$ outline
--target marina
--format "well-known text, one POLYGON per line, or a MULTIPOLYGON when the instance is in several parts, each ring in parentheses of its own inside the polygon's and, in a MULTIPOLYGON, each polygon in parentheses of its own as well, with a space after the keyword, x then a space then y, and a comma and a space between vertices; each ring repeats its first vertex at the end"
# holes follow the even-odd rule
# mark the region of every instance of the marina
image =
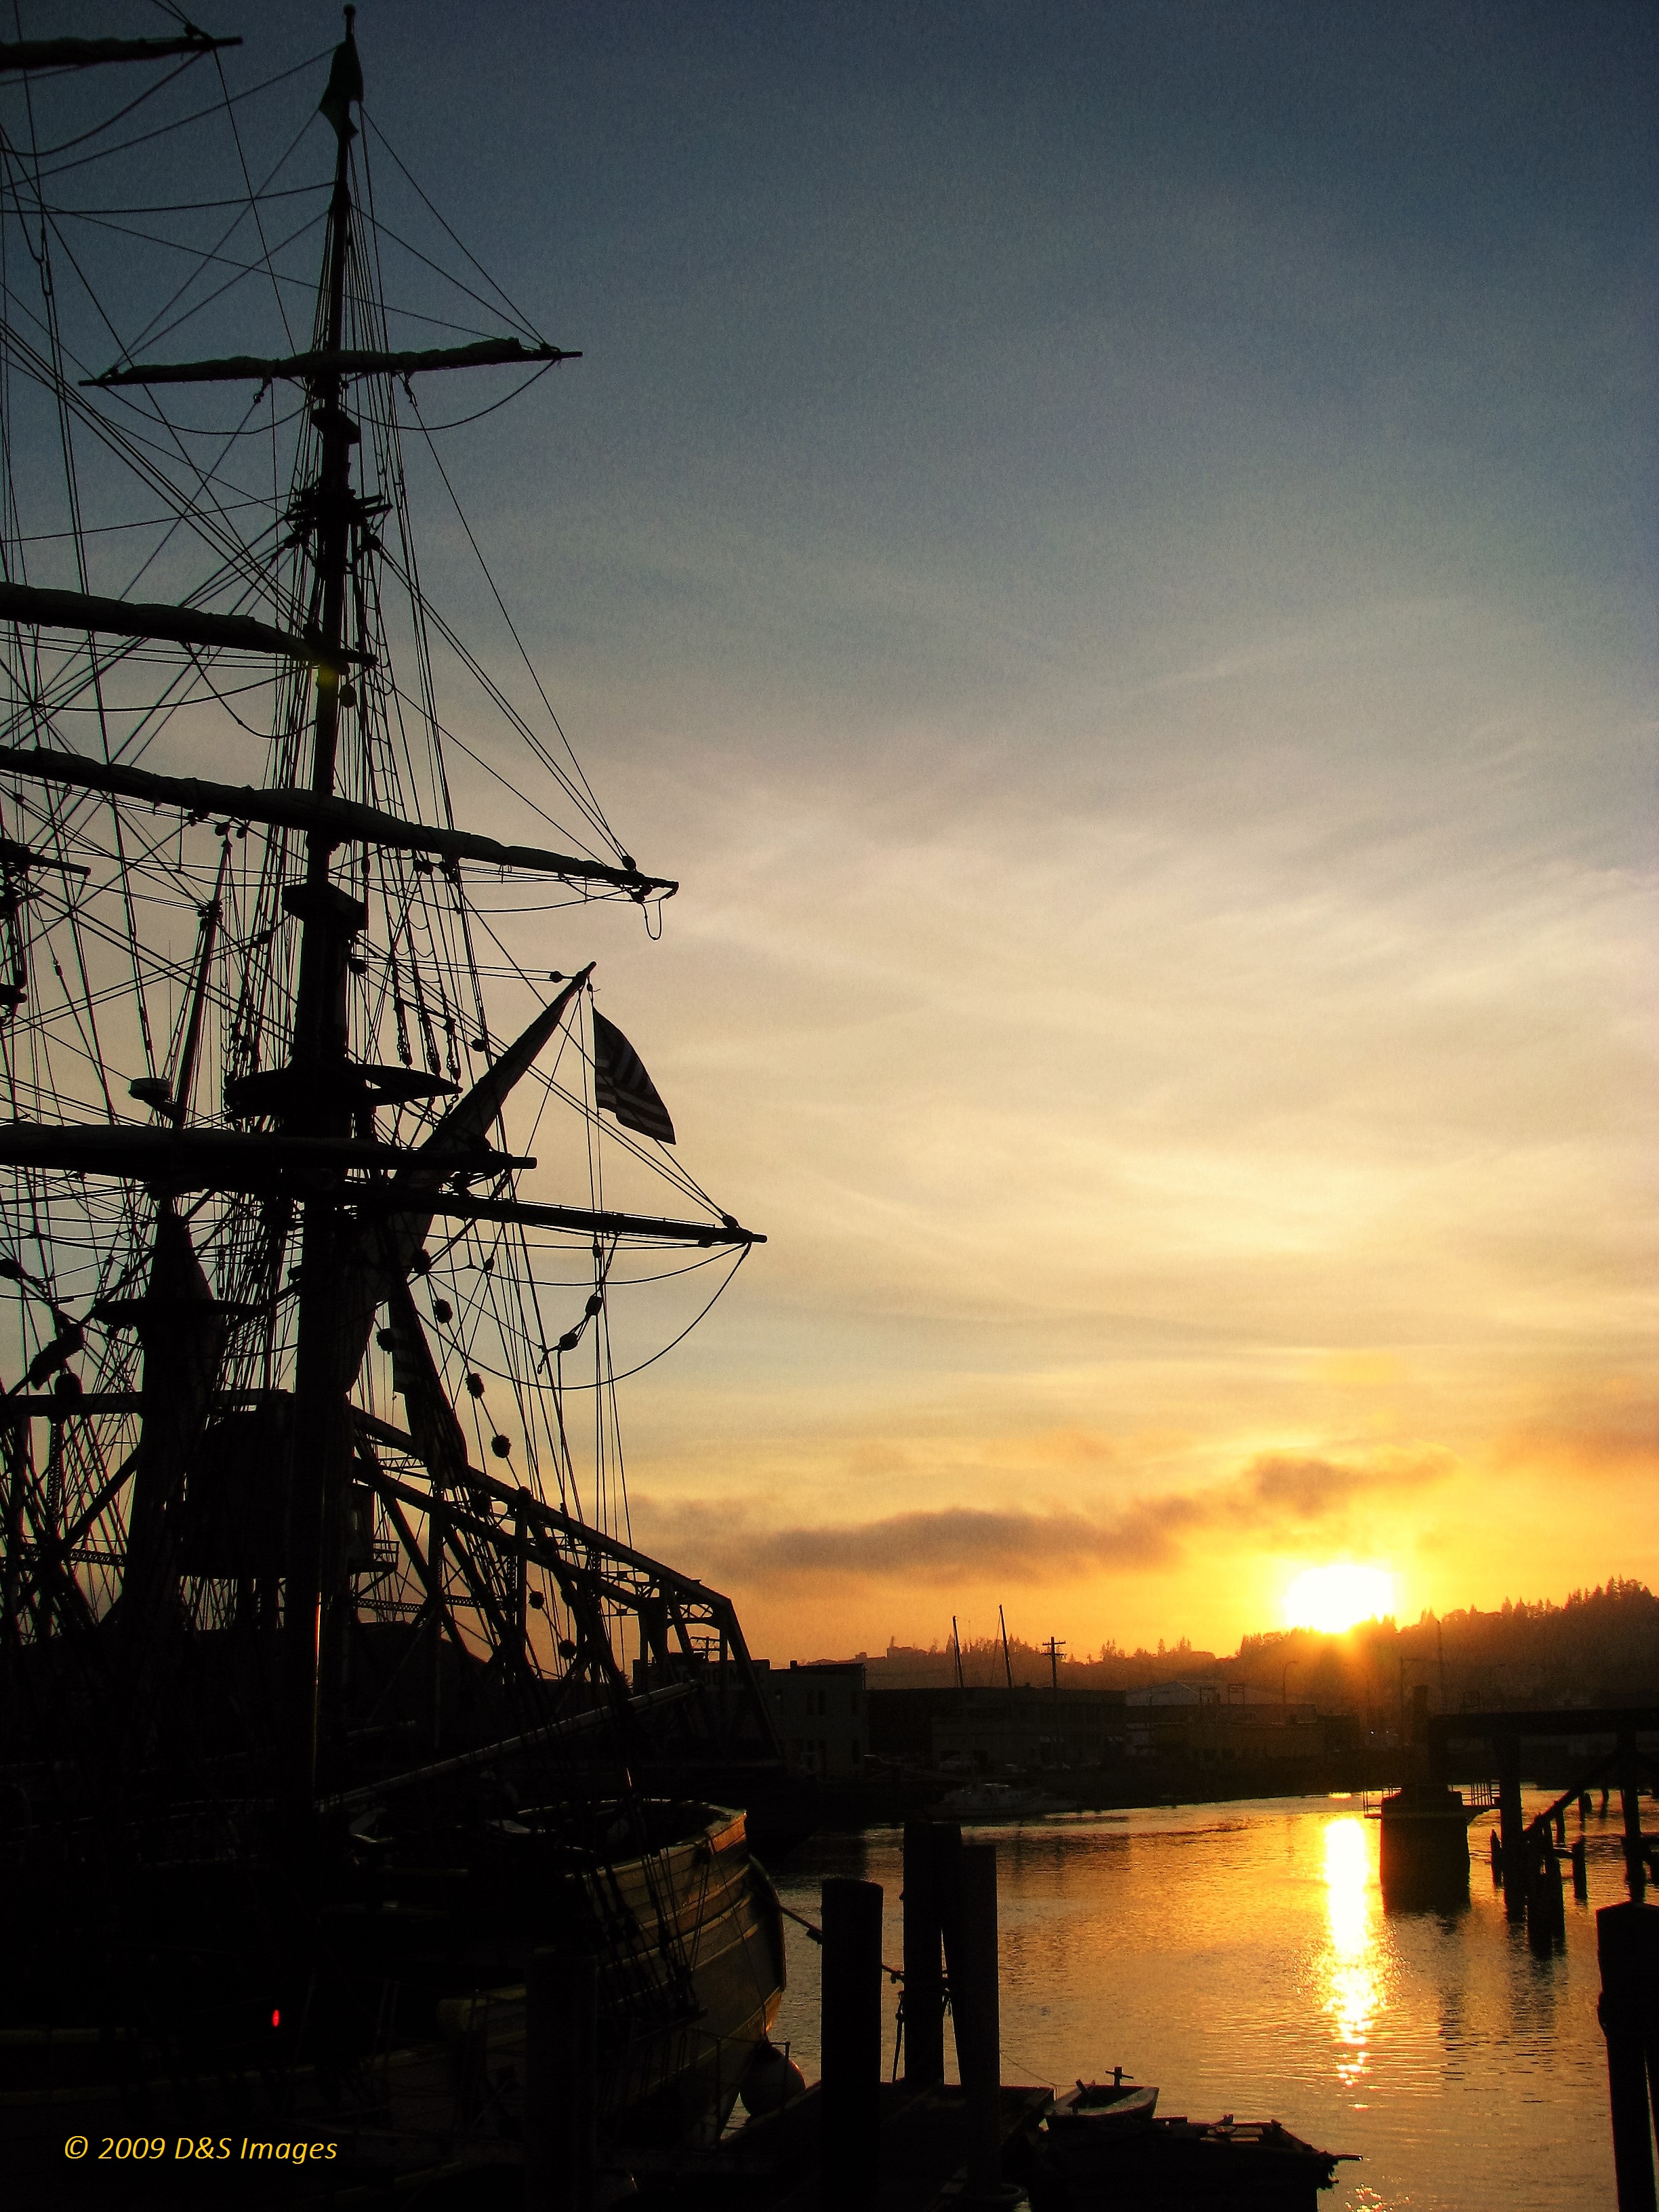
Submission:
MULTIPOLYGON (((1468 1899, 1453 1911, 1386 1909, 1379 1881, 1380 1828, 1358 1796, 1158 1808, 988 1832, 1000 1855, 1004 2080, 1069 2086, 1077 2075, 1158 2087, 1158 2112, 1254 2122, 1273 2118, 1318 2146, 1358 2155, 1318 2203, 1335 2212, 1559 2212, 1615 2202, 1595 1911, 1626 1896, 1617 1799, 1606 1816, 1593 1808, 1588 1834, 1589 1899, 1566 1899, 1564 1942, 1541 1959, 1510 1920, 1487 1867, 1488 1814, 1474 1826, 1468 1899)), ((779 1878, 785 1905, 811 1910, 823 1872, 860 1873, 884 1887, 885 1957, 899 1958, 902 1843, 896 1831, 823 1839, 779 1878)), ((817 2075, 817 1948, 789 1923, 789 1984, 775 2030, 811 2079, 817 2075)), ((893 1995, 889 1993, 884 2072, 893 2060, 893 1995)), ((1528 1786, 1528 1816, 1551 1801, 1528 1786)))

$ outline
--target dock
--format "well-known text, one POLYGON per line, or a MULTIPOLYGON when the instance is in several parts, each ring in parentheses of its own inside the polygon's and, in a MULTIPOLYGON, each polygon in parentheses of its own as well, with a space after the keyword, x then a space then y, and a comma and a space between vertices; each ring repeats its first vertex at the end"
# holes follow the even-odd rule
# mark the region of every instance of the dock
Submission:
MULTIPOLYGON (((639 2195, 629 2202, 639 2212, 846 2212, 847 2201, 839 2184, 826 2181, 823 2168, 823 2096, 816 2084, 774 2114, 750 2123, 713 2150, 665 2157, 658 2174, 637 2158, 633 2168, 639 2195)), ((860 2212, 966 2212, 969 2113, 966 2093, 954 2086, 915 2087, 902 2081, 880 2086, 878 2149, 874 2185, 858 2203, 860 2212)), ((1002 2086, 998 2100, 1001 2162, 1005 2171, 1018 2170, 1050 2100, 1047 2088, 1002 2086)))

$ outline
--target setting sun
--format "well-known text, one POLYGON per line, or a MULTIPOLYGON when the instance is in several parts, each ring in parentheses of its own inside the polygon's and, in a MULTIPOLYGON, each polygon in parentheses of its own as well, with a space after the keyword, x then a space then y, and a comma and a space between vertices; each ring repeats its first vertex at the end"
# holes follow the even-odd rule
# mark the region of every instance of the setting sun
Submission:
POLYGON ((1307 1627, 1329 1633, 1340 1633, 1361 1620, 1390 1614, 1395 1604, 1394 1577, 1384 1568, 1340 1563, 1305 1570, 1290 1585, 1284 1601, 1284 1616, 1288 1626, 1307 1627))

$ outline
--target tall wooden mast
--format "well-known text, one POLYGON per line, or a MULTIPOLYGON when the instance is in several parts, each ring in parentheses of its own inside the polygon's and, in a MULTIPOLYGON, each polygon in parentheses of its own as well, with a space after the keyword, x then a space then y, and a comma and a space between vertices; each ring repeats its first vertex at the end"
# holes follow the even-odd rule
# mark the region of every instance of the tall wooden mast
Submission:
MULTIPOLYGON (((325 1194, 306 1200, 301 1244, 295 1395, 290 1433, 289 1502, 284 1637, 294 1796, 307 1810, 315 1796, 320 1673, 343 1580, 339 1530, 350 1439, 339 1295, 341 1219, 337 1198, 325 1194)), ((319 830, 307 836, 305 882, 285 893, 285 904, 299 919, 301 934, 291 1060, 294 1078, 289 1127, 308 1136, 342 1138, 351 1133, 351 1106, 342 1073, 348 1056, 346 986, 349 945, 368 918, 362 904, 331 883, 331 841, 319 830)), ((349 532, 358 506, 351 488, 351 449, 360 433, 343 409, 344 375, 326 368, 306 380, 313 418, 320 437, 320 465, 305 501, 314 522, 319 644, 330 661, 317 665, 311 780, 313 794, 325 799, 333 794, 338 738, 349 532)), ((348 6, 345 39, 337 50, 320 108, 336 129, 337 149, 322 286, 321 349, 326 358, 342 351, 350 218, 351 104, 362 101, 362 78, 348 6)))
MULTIPOLYGON (((445 1620, 446 1553, 471 1595, 511 1707, 520 1675, 543 1683, 527 1636, 531 1564, 553 1575, 574 1640, 558 1644, 565 1705, 598 1686, 626 1701, 605 1607, 621 1605, 641 1621, 641 1650, 666 1676, 705 1649, 748 1662, 726 1601, 473 1468, 409 1291, 409 1276, 434 1218, 702 1248, 763 1242, 728 1216, 692 1221, 471 1194, 471 1177, 535 1165, 490 1149, 489 1133, 509 1093, 560 1026, 591 971, 574 975, 465 1091, 436 1071, 364 1066, 348 1030, 349 957, 369 915, 331 864, 344 848, 403 854, 459 879, 461 863, 532 872, 641 901, 676 889, 631 860, 543 850, 365 805, 340 750, 348 684, 374 649, 350 629, 349 592, 375 514, 351 460, 361 434, 346 405, 356 380, 558 362, 578 356, 544 341, 505 337, 415 350, 374 343, 380 330, 348 328, 354 225, 350 152, 363 88, 349 7, 320 104, 337 144, 310 346, 285 356, 118 364, 87 382, 99 387, 283 381, 300 388, 318 441, 289 512, 309 541, 299 604, 278 598, 276 619, 0 582, 0 623, 270 656, 310 668, 309 754, 272 787, 213 783, 46 745, 0 748, 0 775, 264 829, 304 864, 280 889, 282 909, 298 931, 284 1064, 239 1073, 218 1103, 230 1129, 192 1121, 189 1099, 214 935, 205 921, 174 1094, 153 1075, 131 1091, 161 1122, 0 1121, 0 1166, 148 1185, 159 1206, 145 1297, 106 1303, 100 1326, 139 1328, 144 1387, 39 1394, 50 1366, 0 1401, 0 1458, 35 1418, 70 1425, 137 1416, 140 1442, 61 1542, 55 1521, 31 1560, 21 1550, 17 1481, 1 1521, 0 1629, 8 1633, 56 1587, 86 1609, 64 1560, 131 1473, 131 1533, 119 1602, 134 1766, 155 1748, 149 1713, 170 1662, 181 1573, 222 1579, 232 1572, 199 1538, 196 1458, 217 1420, 252 1399, 282 1433, 283 1529, 262 1528, 259 1575, 282 1577, 283 1793, 300 1867, 318 1806, 342 1786, 329 1753, 344 1705, 340 1662, 356 1601, 346 1531, 349 1485, 362 1479, 396 1527, 435 1619, 445 1620), (227 1347, 237 1322, 267 1309, 216 1302, 178 1196, 193 1189, 258 1200, 265 1249, 295 1250, 290 1388, 225 1389, 227 1347), (410 1430, 398 1431, 351 1403, 377 1311, 388 1305, 404 1378, 410 1430), (375 1106, 453 1097, 418 1144, 377 1139, 375 1106), (428 1515, 425 1556, 406 1517, 428 1515)), ((9 844, 10 866, 87 870, 9 844)), ((751 1698, 764 1756, 777 1752, 758 1693, 751 1698)), ((532 1700, 517 1720, 548 1717, 532 1700)))

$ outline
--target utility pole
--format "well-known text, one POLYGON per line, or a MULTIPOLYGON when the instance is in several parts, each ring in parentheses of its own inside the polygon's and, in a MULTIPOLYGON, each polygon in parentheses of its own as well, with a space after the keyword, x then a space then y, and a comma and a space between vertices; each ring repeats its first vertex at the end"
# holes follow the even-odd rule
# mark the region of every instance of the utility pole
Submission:
POLYGON ((1400 1732, 1401 1747, 1405 1746, 1408 1734, 1406 1698, 1406 1668, 1413 1664, 1427 1667, 1433 1663, 1425 1653, 1407 1653, 1400 1656, 1399 1662, 1400 1686, 1399 1691, 1400 1732))
POLYGON ((1000 1602, 999 1608, 999 1617, 1005 1665, 1005 1673, 1006 1686, 1011 1692, 1014 1686, 1006 1620, 1003 1608, 1000 1602))
POLYGON ((1049 1657, 1051 1668, 1053 1753, 1052 1765, 1058 1766, 1065 1763, 1061 1760, 1062 1736, 1058 1695, 1058 1666, 1060 1655, 1066 1648, 1063 1641, 1059 1641, 1051 1635, 1042 1648, 1049 1657))

